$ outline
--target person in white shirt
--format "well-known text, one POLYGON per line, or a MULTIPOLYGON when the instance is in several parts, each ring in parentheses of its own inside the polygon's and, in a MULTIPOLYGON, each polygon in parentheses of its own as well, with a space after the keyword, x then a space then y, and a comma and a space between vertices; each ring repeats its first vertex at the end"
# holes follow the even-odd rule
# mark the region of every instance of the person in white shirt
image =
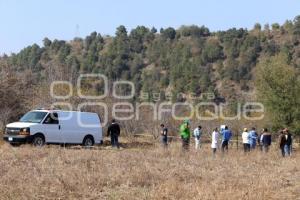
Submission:
POLYGON ((202 128, 203 127, 199 126, 195 129, 194 128, 193 134, 195 138, 195 148, 196 150, 200 148, 201 137, 202 133, 202 128))
POLYGON ((250 133, 249 133, 247 128, 244 128, 244 132, 242 133, 242 137, 244 149, 244 152, 249 152, 250 150, 250 133))
POLYGON ((212 140, 211 147, 213 151, 213 154, 214 156, 218 147, 218 141, 219 135, 218 128, 215 128, 212 134, 212 140))

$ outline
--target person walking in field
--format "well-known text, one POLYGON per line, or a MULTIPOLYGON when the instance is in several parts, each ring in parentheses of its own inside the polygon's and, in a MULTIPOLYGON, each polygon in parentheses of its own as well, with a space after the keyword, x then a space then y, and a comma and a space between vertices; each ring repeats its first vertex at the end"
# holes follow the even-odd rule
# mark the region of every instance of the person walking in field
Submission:
POLYGON ((202 129, 201 125, 200 127, 199 125, 195 130, 194 128, 193 135, 195 138, 195 149, 198 150, 201 146, 200 147, 201 143, 202 129))
POLYGON ((228 153, 228 145, 230 140, 232 136, 232 134, 230 130, 229 131, 228 126, 225 126, 224 130, 221 131, 222 137, 222 142, 221 147, 223 154, 225 151, 225 149, 228 153))
POLYGON ((162 124, 160 125, 161 129, 160 133, 161 135, 161 139, 162 145, 163 147, 167 147, 168 143, 168 129, 164 126, 166 125, 162 124))
POLYGON ((244 128, 244 130, 242 134, 242 138, 244 150, 245 154, 247 152, 250 152, 250 133, 249 133, 247 128, 244 128))
POLYGON ((256 142, 258 138, 258 135, 256 131, 255 127, 252 127, 252 129, 249 133, 250 139, 250 149, 252 150, 256 148, 256 142))
POLYGON ((269 150, 269 148, 271 144, 272 140, 271 133, 269 133, 267 128, 264 128, 263 133, 261 137, 261 141, 263 150, 266 154, 269 150))
POLYGON ((262 138, 264 130, 263 128, 257 138, 257 142, 259 146, 260 151, 263 151, 262 138))
POLYGON ((186 120, 180 125, 180 134, 182 141, 182 146, 183 150, 189 150, 190 135, 189 122, 190 121, 186 120))
POLYGON ((118 123, 113 119, 111 124, 109 126, 107 132, 107 136, 109 137, 110 135, 111 139, 111 143, 112 147, 116 147, 119 148, 119 142, 118 138, 120 134, 120 127, 118 123))
POLYGON ((291 156, 292 150, 292 136, 288 129, 286 127, 283 131, 285 136, 286 142, 284 146, 285 157, 286 156, 291 156))
POLYGON ((212 140, 211 147, 213 151, 213 155, 215 155, 218 147, 218 143, 219 135, 218 128, 215 128, 213 132, 212 133, 212 140))
POLYGON ((286 138, 284 133, 282 129, 280 132, 280 134, 278 140, 279 147, 281 151, 282 157, 285 157, 285 150, 284 150, 286 142, 286 138))

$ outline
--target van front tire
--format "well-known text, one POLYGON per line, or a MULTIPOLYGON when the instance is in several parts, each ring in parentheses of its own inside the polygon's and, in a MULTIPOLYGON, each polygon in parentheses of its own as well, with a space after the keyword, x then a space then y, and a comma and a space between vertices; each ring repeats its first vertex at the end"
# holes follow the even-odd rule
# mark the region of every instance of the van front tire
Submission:
POLYGON ((90 147, 94 145, 94 140, 93 136, 88 135, 88 136, 85 137, 82 144, 84 147, 90 147))
POLYGON ((44 135, 39 134, 37 135, 35 135, 32 141, 33 146, 37 147, 41 147, 45 145, 45 140, 43 136, 44 135))

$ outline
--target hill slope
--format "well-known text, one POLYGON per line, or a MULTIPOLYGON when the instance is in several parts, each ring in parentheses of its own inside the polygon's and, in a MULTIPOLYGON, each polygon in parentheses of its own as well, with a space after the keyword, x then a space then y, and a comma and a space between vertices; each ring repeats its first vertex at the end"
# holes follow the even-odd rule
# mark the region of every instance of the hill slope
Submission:
MULTIPOLYGON (((283 25, 275 24, 271 26, 267 25, 262 28, 260 24, 256 24, 252 30, 240 29, 233 28, 225 31, 211 32, 206 27, 190 26, 183 26, 177 30, 172 28, 160 29, 159 34, 155 28, 150 29, 140 25, 128 33, 124 26, 117 27, 116 36, 103 36, 95 31, 85 38, 75 38, 70 41, 44 39, 42 47, 34 44, 25 48, 18 53, 8 56, 4 55, 0 59, 0 68, 1 84, 8 88, 1 88, 3 93, 8 93, 12 96, 21 96, 28 97, 32 96, 39 97, 43 102, 52 101, 44 96, 49 93, 49 84, 55 80, 66 80, 71 81, 75 84, 80 73, 102 73, 108 76, 110 82, 119 79, 133 81, 136 87, 136 100, 142 91, 150 94, 149 100, 153 100, 152 93, 173 93, 173 100, 181 100, 177 94, 181 93, 199 95, 208 92, 213 92, 215 96, 228 102, 235 103, 247 98, 251 98, 254 96, 246 96, 244 92, 251 92, 255 90, 253 83, 255 68, 260 59, 272 56, 280 52, 287 54, 291 65, 296 68, 300 68, 300 15, 292 21, 287 21, 283 25), (26 88, 26 92, 23 90, 15 91, 22 86, 26 88)), ((7 108, 11 104, 1 97, 2 106, 7 108)), ((30 104, 39 105, 35 100, 30 99, 30 104)))

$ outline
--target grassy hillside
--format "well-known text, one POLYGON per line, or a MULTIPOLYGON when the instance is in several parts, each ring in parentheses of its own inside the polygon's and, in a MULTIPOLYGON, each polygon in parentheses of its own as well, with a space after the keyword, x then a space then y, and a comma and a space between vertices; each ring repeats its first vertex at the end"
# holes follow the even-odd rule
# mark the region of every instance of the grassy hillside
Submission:
POLYGON ((84 38, 75 38, 70 41, 44 39, 41 47, 35 44, 27 47, 15 54, 1 57, 0 67, 1 71, 9 70, 23 74, 31 72, 30 79, 36 84, 52 81, 57 79, 72 80, 76 79, 79 73, 103 73, 112 81, 121 79, 133 81, 137 89, 137 96, 142 92, 165 92, 170 91, 175 94, 182 92, 187 94, 192 93, 199 95, 204 92, 213 92, 218 96, 223 97, 228 100, 240 101, 242 92, 253 90, 253 71, 259 60, 283 52, 288 55, 290 63, 295 67, 300 67, 299 55, 300 51, 299 43, 300 23, 300 17, 296 17, 293 21, 286 21, 283 25, 275 24, 262 26, 257 23, 252 30, 237 28, 215 32, 211 32, 206 26, 183 26, 176 30, 172 28, 160 29, 150 28, 139 26, 129 32, 124 26, 117 27, 115 36, 104 36, 99 33, 95 32, 84 38))
MULTIPOLYGON (((204 101, 225 102, 229 104, 228 109, 231 114, 235 114, 238 103, 242 103, 246 101, 257 100, 255 82, 257 67, 261 60, 265 60, 284 53, 284 63, 295 70, 295 80, 299 78, 300 58, 300 15, 293 20, 288 20, 283 24, 262 25, 257 24, 250 30, 239 28, 233 28, 221 31, 213 32, 204 26, 182 26, 176 30, 172 27, 159 29, 139 26, 129 31, 123 26, 117 27, 115 36, 107 36, 94 32, 84 38, 75 38, 70 41, 44 39, 42 47, 36 44, 26 47, 19 52, 8 56, 4 55, 0 57, 0 128, 6 123, 15 120, 23 113, 33 108, 42 107, 48 107, 57 100, 50 97, 50 84, 56 80, 63 80, 70 81, 75 88, 78 75, 85 73, 102 73, 108 77, 110 88, 115 80, 128 80, 134 83, 136 90, 133 102, 141 101, 141 94, 148 94, 146 101, 155 101, 154 94, 160 94, 160 100, 164 101, 167 96, 172 96, 172 101, 192 101, 188 95, 200 97, 207 92, 212 93, 216 98, 204 101)), ((85 89, 101 94, 103 82, 88 84, 85 89)), ((75 94, 68 102, 76 105, 82 101, 75 94)), ((294 114, 289 113, 286 115, 295 115, 293 121, 299 120, 298 112, 294 114)), ((120 89, 122 94, 126 94, 129 89, 125 87, 120 89)), ((292 123, 280 123, 279 126, 288 126, 292 123)), ((286 100, 277 102, 279 106, 286 100)), ((278 112, 269 114, 275 116, 278 112)), ((290 108, 296 104, 289 104, 290 108)), ((274 89, 282 91, 279 87, 274 89)), ((289 97, 290 101, 294 100, 289 97)))

